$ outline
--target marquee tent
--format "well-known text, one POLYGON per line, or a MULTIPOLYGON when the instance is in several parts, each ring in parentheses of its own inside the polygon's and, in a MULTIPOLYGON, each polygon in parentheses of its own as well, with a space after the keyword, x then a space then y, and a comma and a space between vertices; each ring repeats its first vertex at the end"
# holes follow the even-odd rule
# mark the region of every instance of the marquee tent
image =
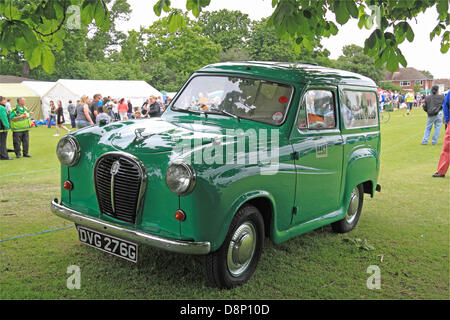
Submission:
POLYGON ((150 95, 162 96, 162 94, 157 90, 144 81, 120 80, 72 80, 60 79, 55 84, 48 92, 43 95, 42 101, 44 114, 47 115, 49 110, 49 104, 51 100, 55 101, 60 99, 63 103, 64 111, 66 121, 70 120, 67 109, 68 102, 70 99, 74 103, 81 98, 82 95, 86 95, 92 100, 93 95, 98 93, 105 97, 111 96, 111 98, 116 99, 126 98, 126 100, 130 100, 133 106, 141 106, 150 95))
POLYGON ((36 81, 23 81, 22 84, 26 86, 36 93, 36 94, 42 98, 56 83, 56 82, 36 81))
POLYGON ((24 85, 20 83, 2 83, 0 86, 0 95, 8 99, 11 99, 11 107, 17 105, 17 98, 22 97, 26 99, 26 106, 30 112, 33 112, 33 119, 39 120, 43 118, 42 107, 40 97, 30 89, 24 85))

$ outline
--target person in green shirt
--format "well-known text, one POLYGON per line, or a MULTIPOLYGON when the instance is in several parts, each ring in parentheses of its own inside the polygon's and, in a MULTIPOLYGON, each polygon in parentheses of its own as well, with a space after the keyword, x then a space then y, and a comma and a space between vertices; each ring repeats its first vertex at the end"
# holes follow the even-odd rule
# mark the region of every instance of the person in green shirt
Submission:
POLYGON ((7 138, 8 130, 10 129, 9 120, 8 114, 6 108, 6 98, 0 96, 0 160, 13 160, 8 155, 6 143, 7 143, 7 138))
POLYGON ((15 153, 17 158, 21 158, 21 149, 20 147, 22 144, 23 154, 24 157, 32 157, 28 154, 29 148, 29 129, 31 126, 31 118, 30 113, 25 106, 26 101, 25 98, 17 98, 18 105, 11 111, 10 117, 11 123, 11 128, 13 132, 13 144, 15 153))

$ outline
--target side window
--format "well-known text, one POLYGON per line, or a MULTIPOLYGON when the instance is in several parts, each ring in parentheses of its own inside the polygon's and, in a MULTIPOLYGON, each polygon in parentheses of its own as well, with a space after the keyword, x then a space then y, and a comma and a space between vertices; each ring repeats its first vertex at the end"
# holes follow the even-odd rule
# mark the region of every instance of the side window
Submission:
POLYGON ((336 128, 336 110, 333 92, 328 90, 315 90, 308 90, 305 95, 301 104, 299 116, 297 124, 299 129, 331 129, 336 128))
POLYGON ((372 92, 365 92, 344 90, 344 93, 342 101, 342 107, 345 127, 349 129, 354 128, 376 126, 378 122, 377 106, 376 93, 372 92))

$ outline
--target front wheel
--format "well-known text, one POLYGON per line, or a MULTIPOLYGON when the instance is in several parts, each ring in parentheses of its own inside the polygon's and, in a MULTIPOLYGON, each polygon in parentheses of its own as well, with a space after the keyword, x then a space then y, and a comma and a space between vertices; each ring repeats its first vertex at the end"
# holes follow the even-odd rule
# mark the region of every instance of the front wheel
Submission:
POLYGON ((332 223, 332 228, 334 232, 341 233, 345 233, 350 231, 354 229, 359 219, 362 209, 363 204, 364 192, 362 185, 360 184, 353 189, 350 196, 350 200, 346 215, 343 219, 336 222, 332 223))
POLYGON ((205 268, 207 281, 212 285, 221 288, 231 288, 243 284, 249 280, 255 270, 260 258, 264 242, 264 222, 258 209, 251 205, 243 205, 239 210, 233 219, 226 237, 220 249, 212 253, 208 254, 205 258, 205 268))

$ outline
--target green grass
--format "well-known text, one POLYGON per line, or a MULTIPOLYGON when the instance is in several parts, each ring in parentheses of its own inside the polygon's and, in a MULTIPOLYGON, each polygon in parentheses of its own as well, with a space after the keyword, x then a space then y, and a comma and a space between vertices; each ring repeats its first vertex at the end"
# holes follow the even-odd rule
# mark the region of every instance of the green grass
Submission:
MULTIPOLYGON (((232 290, 220 290, 205 286, 202 261, 201 257, 179 255, 151 248, 141 248, 139 264, 133 264, 81 244, 74 228, 0 243, 0 299, 202 299, 449 299, 449 200, 450 178, 436 179, 431 177, 436 169, 442 145, 443 131, 437 147, 420 145, 426 121, 425 112, 415 109, 412 116, 404 116, 404 111, 393 112, 390 122, 382 126, 382 165, 379 182, 383 190, 373 198, 365 197, 363 212, 357 228, 348 234, 341 235, 332 233, 329 226, 308 233, 276 246, 266 239, 262 258, 254 275, 248 283, 232 290), (81 290, 67 290, 67 268, 70 264, 81 267, 81 290), (369 265, 378 265, 381 271, 381 290, 369 290, 366 286, 369 265), (366 241, 375 250, 363 250, 350 241, 358 238, 366 241)), ((66 226, 72 224, 51 214, 49 208, 50 200, 59 196, 59 169, 12 176, 7 175, 54 168, 59 166, 54 149, 59 138, 53 137, 54 129, 40 128, 31 130, 31 159, 17 159, 0 162, 0 239, 66 226)), ((9 148, 13 144, 9 136, 9 148)))

